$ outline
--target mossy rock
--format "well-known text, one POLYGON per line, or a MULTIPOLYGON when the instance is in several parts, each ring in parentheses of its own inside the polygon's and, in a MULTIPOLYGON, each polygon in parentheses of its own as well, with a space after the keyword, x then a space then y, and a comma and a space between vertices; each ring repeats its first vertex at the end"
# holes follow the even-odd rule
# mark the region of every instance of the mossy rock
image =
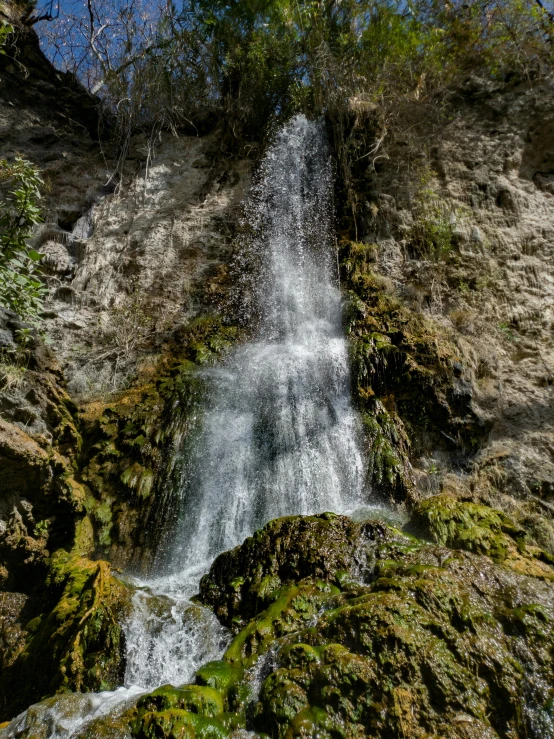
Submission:
MULTIPOLYGON (((547 562, 537 578, 505 564, 496 564, 482 547, 487 538, 479 531, 480 553, 455 549, 403 535, 389 527, 372 523, 365 531, 341 516, 283 518, 272 522, 237 549, 219 557, 203 585, 223 622, 235 613, 237 633, 224 657, 224 662, 246 670, 235 687, 246 688, 252 670, 263 677, 257 701, 241 706, 247 729, 281 739, 298 736, 337 737, 371 736, 375 739, 438 739, 447 735, 456 739, 484 739, 542 737, 532 727, 549 726, 554 718, 550 686, 554 683, 554 597, 544 574, 554 570, 547 562), (255 595, 261 591, 271 596, 255 605, 255 595), (363 565, 355 572, 351 556, 359 563, 363 565), (285 562, 287 547, 291 553, 290 563, 285 562), (350 570, 348 578, 338 564, 350 570), (326 552, 319 551, 327 537, 326 552)), ((507 535, 516 551, 521 531, 495 510, 473 510, 473 525, 489 522, 491 533, 507 535)), ((520 546, 519 556, 533 562, 536 558, 520 546)), ((215 670, 232 675, 217 662, 215 670)))
POLYGON ((28 634, 24 648, 4 669, 0 678, 0 694, 2 701, 2 717, 10 718, 28 705, 58 692, 111 690, 122 684, 125 670, 125 639, 121 624, 130 605, 131 592, 123 583, 112 576, 109 564, 104 561, 92 561, 60 549, 51 559, 48 582, 49 587, 60 595, 53 609, 37 616, 26 626, 28 634))
MULTIPOLYGON (((90 492, 87 502, 87 510, 93 522, 96 550, 123 567, 147 554, 141 564, 157 549, 163 548, 160 535, 170 541, 173 531, 168 523, 160 533, 159 520, 169 521, 168 508, 172 502, 170 495, 158 493, 176 488, 172 475, 179 476, 179 467, 175 465, 176 445, 181 445, 183 439, 192 440, 197 429, 196 410, 203 397, 204 388, 199 366, 218 362, 242 336, 236 327, 226 325, 219 316, 208 315, 199 317, 177 331, 167 353, 163 356, 155 373, 142 378, 138 376, 131 387, 106 399, 88 402, 80 409, 84 440, 81 461, 81 477, 90 492), (107 516, 106 505, 111 509, 111 515, 107 516)), ((181 456, 186 456, 186 450, 181 449, 181 456)))
MULTIPOLYGON (((217 558, 202 586, 215 612, 235 629, 235 635, 223 658, 198 669, 194 685, 164 686, 144 697, 125 714, 128 728, 136 739, 222 739, 244 729, 279 739, 296 737, 414 739, 545 739, 554 719, 554 596, 543 573, 533 577, 507 565, 510 554, 499 564, 489 555, 424 540, 375 521, 360 523, 338 515, 305 516, 274 520, 234 550, 217 558)), ((52 565, 52 580, 61 577, 69 601, 87 590, 86 567, 67 555, 52 565)), ((491 532, 509 537, 517 551, 520 531, 495 510, 473 511, 473 525, 489 523, 491 532)), ((524 540, 517 553, 524 560, 537 561, 524 540)), ((441 523, 451 532, 444 510, 458 510, 443 504, 441 523)), ((543 561, 542 566, 554 575, 554 567, 543 561)), ((44 628, 39 620, 35 633, 44 628)), ((481 531, 478 541, 487 541, 481 531)))
MULTIPOLYGON (((225 689, 221 692, 212 687, 197 685, 188 685, 178 688, 169 685, 160 687, 152 693, 141 698, 137 705, 137 713, 131 723, 131 729, 134 736, 140 739, 152 739, 162 737, 174 738, 187 737, 202 739, 222 739, 228 735, 228 729, 230 725, 238 726, 241 722, 237 716, 234 722, 224 713, 224 695, 232 683, 228 680, 225 689)), ((227 677, 235 673, 230 666, 226 673, 227 677)), ((226 671, 220 666, 219 675, 226 671)), ((212 675, 214 670, 212 665, 212 675)))
POLYGON ((473 383, 457 345, 457 335, 421 311, 411 307, 394 293, 390 280, 378 273, 375 256, 380 247, 342 239, 338 247, 343 291, 346 299, 345 322, 351 352, 353 397, 363 418, 368 462, 367 472, 374 494, 396 502, 414 501, 414 483, 410 463, 411 459, 427 455, 433 450, 440 449, 446 452, 475 452, 490 430, 490 424, 475 412, 472 402, 473 383))
POLYGON ((219 556, 201 582, 199 600, 213 609, 222 623, 236 631, 266 608, 288 596, 283 587, 308 578, 334 584, 339 573, 361 566, 368 546, 373 542, 394 535, 391 530, 377 522, 355 522, 346 517, 325 513, 310 517, 294 516, 277 519, 269 523, 238 547, 219 556))
POLYGON ((474 502, 459 500, 447 494, 442 494, 424 500, 416 505, 409 526, 410 530, 438 543, 454 549, 461 549, 489 556, 497 563, 501 563, 522 574, 552 579, 553 573, 550 565, 554 564, 554 557, 526 541, 526 532, 502 512, 474 502))
POLYGON ((202 686, 207 686, 218 691, 223 694, 226 694, 232 686, 240 680, 242 676, 242 670, 222 660, 210 662, 202 666, 197 672, 195 678, 197 685, 202 686))
POLYGON ((213 687, 197 685, 185 686, 181 688, 176 688, 170 685, 166 685, 159 688, 152 693, 140 699, 137 706, 140 711, 155 712, 165 711, 171 709, 178 709, 208 717, 215 717, 223 712, 223 699, 221 693, 213 687))
POLYGON ((138 739, 225 739, 229 733, 222 722, 217 719, 206 717, 180 709, 174 709, 161 712, 146 713, 137 724, 133 734, 138 739))

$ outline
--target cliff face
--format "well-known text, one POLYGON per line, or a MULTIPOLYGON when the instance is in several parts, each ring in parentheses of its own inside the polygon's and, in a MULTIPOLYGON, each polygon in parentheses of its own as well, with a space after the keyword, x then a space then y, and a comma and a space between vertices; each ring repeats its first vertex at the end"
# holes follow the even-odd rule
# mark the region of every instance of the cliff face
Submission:
POLYGON ((357 225, 359 242, 351 242, 352 231, 343 233, 342 270, 344 284, 353 297, 349 320, 355 351, 354 370, 360 407, 378 421, 370 452, 378 455, 378 442, 389 433, 391 452, 388 487, 394 497, 397 473, 416 484, 416 496, 443 488, 459 495, 474 496, 504 507, 529 525, 550 550, 554 542, 552 525, 554 468, 552 453, 554 356, 552 338, 554 212, 552 191, 554 92, 550 82, 497 89, 475 79, 450 107, 447 120, 428 125, 430 134, 416 153, 404 140, 373 168, 360 168, 354 175, 361 210, 357 225), (383 417, 394 426, 393 440, 383 417), (413 473, 402 463, 409 455, 413 473))
MULTIPOLYGON (((57 378, 81 406, 81 420, 73 408, 73 421, 87 429, 79 476, 87 478, 93 491, 86 509, 105 503, 97 518, 97 545, 118 547, 120 564, 128 560, 137 541, 128 535, 135 526, 132 508, 149 509, 152 497, 145 503, 154 475, 163 473, 162 446, 171 439, 147 440, 161 451, 157 456, 135 446, 116 463, 101 451, 102 438, 111 443, 120 430, 113 417, 121 419, 121 428, 129 426, 131 415, 138 427, 124 443, 159 434, 161 422, 171 425, 164 408, 176 399, 167 392, 159 394, 155 383, 166 376, 187 348, 186 328, 194 317, 217 312, 228 290, 228 262, 240 203, 247 189, 250 161, 227 151, 221 129, 202 136, 160 134, 148 140, 143 134, 130 138, 122 155, 110 134, 113 122, 71 76, 58 73, 41 54, 35 34, 25 33, 19 37, 10 55, 0 57, 1 159, 23 154, 39 168, 45 181, 44 222, 38 228, 33 243, 45 256, 43 262, 50 293, 43 325, 53 355, 64 373, 57 378), (113 521, 100 520, 114 504, 119 492, 102 480, 113 478, 123 493, 126 522, 120 519, 121 536, 108 534, 113 521), (139 427, 135 411, 140 406, 150 418, 148 430, 139 427), (136 464, 140 461, 147 478, 146 487, 137 480, 136 464)), ((26 384, 11 400, 18 407, 3 416, 26 432, 43 433, 49 423, 40 417, 29 426, 29 392, 26 384)))
MULTIPOLYGON (((22 383, 0 388, 0 576, 2 588, 2 668, 25 677, 44 663, 51 673, 35 691, 4 702, 5 719, 31 701, 64 688, 83 690, 114 686, 120 680, 124 650, 119 632, 105 625, 125 610, 126 595, 111 579, 103 556, 117 566, 148 566, 176 469, 174 452, 190 432, 198 394, 194 368, 216 361, 241 338, 231 269, 242 201, 249 186, 256 145, 231 146, 223 124, 204 132, 130 136, 122 154, 110 132, 111 121, 73 79, 51 68, 32 34, 20 39, 17 59, 0 56, 0 159, 22 154, 41 169, 46 183, 44 219, 35 236, 51 290, 44 325, 51 347, 34 338, 22 383), (62 678, 57 666, 69 658, 81 612, 95 622, 74 666, 62 678), (107 634, 112 647, 107 685, 93 669, 100 642, 107 634), (50 627, 62 611, 70 624, 50 640, 50 627), (108 593, 105 614, 98 593, 108 593)), ((323 588, 310 570, 307 597, 342 608, 323 641, 308 631, 305 650, 289 650, 265 682, 253 726, 283 737, 293 721, 329 721, 316 712, 335 669, 341 681, 339 703, 351 670, 361 670, 361 687, 379 682, 366 663, 367 643, 344 653, 345 631, 357 597, 365 599, 365 621, 382 616, 393 630, 394 590, 412 592, 419 568, 438 568, 437 582, 424 579, 421 598, 435 587, 455 588, 457 599, 477 599, 479 628, 492 599, 498 604, 495 621, 474 651, 475 663, 485 670, 494 630, 539 630, 539 615, 518 612, 535 598, 551 609, 547 587, 520 578, 551 579, 548 551, 554 553, 554 445, 552 309, 554 297, 554 88, 546 83, 494 90, 474 80, 424 147, 425 177, 399 147, 373 168, 367 159, 354 173, 359 207, 355 230, 340 209, 339 262, 352 355, 353 393, 364 424, 369 481, 373 496, 408 509, 440 491, 469 505, 469 499, 501 508, 515 520, 494 519, 494 541, 480 530, 455 536, 450 510, 442 533, 435 531, 421 510, 419 523, 436 546, 418 545, 414 555, 397 551, 394 578, 379 568, 379 586, 343 587, 333 570, 323 588), (470 594, 466 580, 481 565, 503 593, 470 594), (445 546, 473 551, 448 565, 445 546), (524 570, 496 571, 506 562, 505 548, 524 570), (524 594, 519 601, 506 596, 513 580, 524 594), (295 681, 304 662, 312 664, 302 685, 295 681), (284 705, 292 681, 298 705, 284 705), (532 547, 517 559, 518 541, 532 547)), ((512 712, 505 727, 498 708, 503 697, 474 679, 466 703, 455 704, 456 684, 448 683, 443 696, 453 717, 465 716, 472 699, 480 700, 478 733, 493 710, 495 736, 525 730, 517 714, 518 672, 502 674, 512 712)), ((134 731, 139 736, 154 736, 164 696, 142 706, 134 731)), ((445 731, 434 699, 422 697, 427 666, 416 661, 410 666, 421 679, 419 710, 432 714, 434 730, 445 731)), ((395 700, 399 733, 411 720, 400 682, 390 695, 380 694, 376 706, 395 700)), ((0 340, 8 350, 16 345, 17 317, 1 313, 0 340)), ((445 598, 433 615, 446 631, 463 629, 445 598)), ((206 592, 205 601, 221 611, 235 595, 206 592)), ((389 531, 390 547, 410 548, 404 537, 389 531)), ((459 717, 458 736, 474 736, 469 721, 459 717)), ((437 658, 429 668, 445 676, 452 666, 437 658)), ((377 707, 364 708, 383 736, 377 707)), ((241 613, 246 631, 259 613, 241 613)), ((502 647, 510 660, 515 642, 505 637, 502 647)), ((348 722, 369 721, 350 712, 348 722)), ((432 651, 439 637, 426 634, 432 651)), ((410 623, 430 617, 421 611, 410 623)), ((417 632, 403 635, 419 644, 417 632)))

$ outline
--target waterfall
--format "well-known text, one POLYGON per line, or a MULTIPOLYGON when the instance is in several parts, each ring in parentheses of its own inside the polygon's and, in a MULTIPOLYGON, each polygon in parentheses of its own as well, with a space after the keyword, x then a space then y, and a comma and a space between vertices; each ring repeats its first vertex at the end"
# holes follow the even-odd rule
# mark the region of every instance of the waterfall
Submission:
POLYGON ((64 706, 46 701, 13 720, 3 735, 7 738, 40 725, 47 737, 77 737, 100 711, 121 711, 141 693, 165 683, 184 684, 203 662, 221 657, 230 636, 210 611, 191 602, 201 576, 219 553, 238 544, 272 518, 285 515, 351 511, 362 503, 363 464, 359 446, 360 429, 350 401, 347 345, 341 327, 341 300, 337 282, 332 215, 332 171, 323 125, 298 115, 278 133, 261 166, 259 180, 247 204, 247 220, 253 235, 250 246, 260 264, 253 291, 257 319, 254 339, 236 350, 223 364, 206 371, 207 399, 202 428, 193 449, 188 451, 178 505, 178 525, 173 545, 168 548, 163 574, 144 582, 135 580, 134 610, 126 625, 127 661, 125 688, 86 699, 79 694, 64 697, 64 706))
POLYGON ((340 293, 336 283, 332 203, 332 170, 323 124, 298 115, 280 131, 261 164, 259 179, 246 206, 246 219, 253 236, 249 246, 261 266, 255 275, 254 300, 258 320, 254 340, 240 347, 220 366, 204 370, 207 389, 202 428, 192 449, 188 448, 178 499, 178 524, 173 543, 164 554, 164 575, 148 582, 137 592, 133 616, 127 626, 128 661, 126 683, 151 687, 165 682, 184 683, 203 660, 214 658, 214 644, 220 651, 225 640, 214 615, 195 606, 194 626, 186 615, 191 609, 189 598, 197 591, 199 579, 219 553, 237 545, 270 519, 285 515, 349 511, 361 505, 363 472, 358 423, 350 399, 347 345, 342 330, 340 293))
POLYGON ((210 372, 207 378, 209 404, 205 411, 203 430, 193 452, 183 490, 178 531, 170 558, 171 566, 179 571, 204 567, 219 553, 236 545, 272 518, 285 515, 348 510, 361 500, 362 474, 358 423, 350 403, 348 357, 341 321, 341 297, 337 287, 332 212, 332 170, 323 124, 298 116, 281 130, 262 163, 260 179, 247 205, 247 221, 254 234, 252 248, 262 266, 256 276, 255 299, 259 317, 256 339, 238 349, 229 360, 210 372))

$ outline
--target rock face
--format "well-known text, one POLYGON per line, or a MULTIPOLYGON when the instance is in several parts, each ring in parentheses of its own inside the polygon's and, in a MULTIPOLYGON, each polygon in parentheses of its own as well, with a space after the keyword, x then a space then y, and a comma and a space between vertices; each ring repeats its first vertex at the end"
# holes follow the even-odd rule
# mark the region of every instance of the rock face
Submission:
MULTIPOLYGON (((552 162, 550 123, 554 114, 554 96, 551 82, 496 86, 473 79, 448 108, 448 120, 430 121, 415 140, 407 128, 374 167, 362 158, 352 174, 357 201, 356 225, 342 212, 341 283, 349 299, 346 320, 352 342, 355 395, 366 426, 370 478, 375 490, 390 500, 416 498, 443 490, 504 508, 553 553, 552 383, 554 364, 551 341, 553 292, 552 255, 554 221, 549 170, 552 162)), ((353 138, 367 133, 360 124, 353 132, 353 138)))
MULTIPOLYGON (((60 546, 72 546, 75 534, 74 522, 83 510, 85 495, 84 488, 75 480, 76 462, 82 442, 76 419, 76 408, 67 394, 62 373, 54 358, 41 342, 34 339, 26 349, 14 347, 14 354, 21 350, 26 356, 17 385, 9 385, 4 379, 4 386, 0 392, 0 463, 2 470, 0 485, 0 579, 4 589, 23 588, 28 594, 45 573, 44 563, 50 552, 60 546)), ((5 331, 10 333, 19 322, 5 311, 0 317, 4 319, 5 331)), ((4 352, 3 361, 12 355, 4 352)))
MULTIPOLYGON (((240 203, 249 184, 251 164, 219 126, 171 135, 165 132, 152 138, 136 133, 122 156, 110 134, 114 124, 97 99, 90 96, 73 77, 56 71, 41 52, 35 33, 21 28, 10 55, 0 58, 0 159, 23 154, 39 168, 46 183, 43 204, 44 223, 36 230, 35 247, 45 254, 44 265, 51 291, 45 325, 73 396, 91 398, 123 388, 144 363, 154 366, 164 344, 175 330, 200 313, 214 312, 224 296, 226 275, 240 203)), ((246 150, 255 153, 258 147, 253 142, 246 150)))
MULTIPOLYGON (((230 146, 221 127, 158 137, 133 136, 123 158, 110 137, 114 121, 75 79, 54 69, 40 50, 35 33, 19 28, 9 55, 0 55, 0 159, 22 154, 40 169, 46 184, 43 201, 44 222, 34 236, 34 246, 46 255, 42 264, 51 290, 43 325, 57 362, 56 393, 62 388, 81 404, 81 420, 71 405, 73 428, 83 430, 85 437, 82 448, 80 436, 71 459, 82 449, 79 479, 85 488, 75 487, 77 521, 86 508, 94 530, 89 552, 108 555, 119 565, 140 561, 145 540, 138 519, 153 518, 157 491, 171 471, 171 454, 183 434, 183 418, 170 417, 170 408, 190 405, 190 397, 172 392, 183 361, 201 364, 216 358, 228 344, 232 334, 216 314, 227 299, 232 240, 240 204, 249 182, 250 161, 230 146)), ((18 430, 9 430, 13 439, 5 444, 5 465, 10 467, 19 498, 32 498, 48 476, 59 486, 68 474, 45 459, 50 450, 38 436, 52 442, 52 402, 51 366, 33 361, 20 390, 2 381, 0 404, 3 419, 16 425, 26 435, 27 457, 21 460, 22 437, 18 430), (48 401, 50 410, 47 420, 40 410, 48 401), (18 437, 19 451, 7 447, 18 437)), ((40 521, 29 517, 25 502, 10 527, 12 539, 26 535, 40 521)), ((0 322, 0 347, 14 353, 16 326, 9 317, 0 322)), ((2 518, 11 516, 11 499, 0 505, 2 518)), ((74 521, 66 521, 66 537, 74 536, 74 521)), ((46 354, 39 341, 32 354, 46 354)), ((27 543, 49 554, 45 545, 27 543)), ((62 538, 56 546, 69 546, 62 538)))
POLYGON ((529 551, 520 530, 500 512, 440 497, 430 498, 409 524, 410 530, 423 529, 434 542, 419 539, 376 521, 358 523, 341 516, 292 517, 273 521, 237 548, 220 556, 202 581, 200 597, 236 635, 221 662, 210 663, 198 671, 195 685, 178 688, 164 687, 141 699, 130 723, 135 737, 225 736, 240 727, 274 737, 314 736, 426 737, 549 737, 552 727, 554 570, 533 548, 529 551), (520 559, 504 559, 501 566, 484 554, 481 530, 488 527, 511 542, 520 559), (456 550, 443 546, 444 531, 456 550), (530 564, 524 575, 521 560, 530 564))

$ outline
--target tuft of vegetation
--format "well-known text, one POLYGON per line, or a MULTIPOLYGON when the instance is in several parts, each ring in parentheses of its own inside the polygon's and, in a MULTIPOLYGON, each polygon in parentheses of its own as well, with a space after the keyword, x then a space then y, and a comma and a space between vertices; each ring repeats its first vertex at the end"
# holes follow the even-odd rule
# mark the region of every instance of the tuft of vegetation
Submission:
POLYGON ((0 160, 0 187, 8 193, 0 202, 0 306, 13 310, 22 318, 36 324, 40 318, 47 289, 41 278, 40 262, 43 256, 28 244, 33 227, 41 221, 40 190, 43 182, 37 169, 27 160, 17 157, 11 162, 0 160))
POLYGON ((451 205, 447 202, 431 187, 427 186, 421 188, 414 200, 412 207, 413 223, 407 236, 408 249, 412 257, 421 258, 431 258, 437 260, 447 258, 452 249, 454 232, 458 214, 454 212, 451 205))

